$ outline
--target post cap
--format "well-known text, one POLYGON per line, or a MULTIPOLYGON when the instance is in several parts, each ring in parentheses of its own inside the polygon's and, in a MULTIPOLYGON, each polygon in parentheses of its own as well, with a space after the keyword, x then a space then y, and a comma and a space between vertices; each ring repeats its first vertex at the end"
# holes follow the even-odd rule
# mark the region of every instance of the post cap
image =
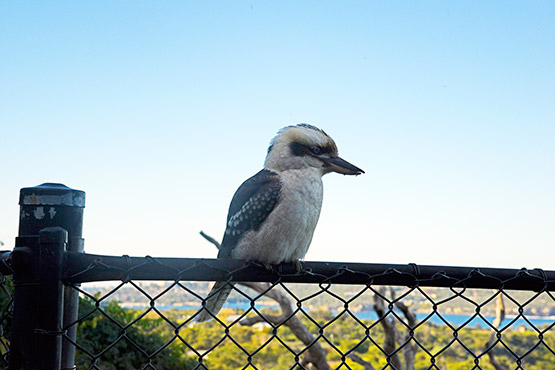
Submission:
POLYGON ((85 207, 85 192, 80 190, 72 189, 60 183, 44 183, 34 187, 22 188, 20 191, 20 196, 19 205, 43 205, 60 206, 85 207))

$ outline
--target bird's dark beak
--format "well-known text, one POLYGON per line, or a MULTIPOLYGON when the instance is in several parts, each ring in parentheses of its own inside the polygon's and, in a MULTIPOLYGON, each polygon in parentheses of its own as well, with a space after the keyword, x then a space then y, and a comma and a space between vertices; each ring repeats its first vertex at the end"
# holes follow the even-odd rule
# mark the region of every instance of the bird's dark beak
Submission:
POLYGON ((335 172, 340 173, 346 175, 359 175, 365 172, 364 171, 343 159, 339 157, 331 157, 327 158, 321 158, 324 163, 324 166, 327 167, 330 172, 335 172))

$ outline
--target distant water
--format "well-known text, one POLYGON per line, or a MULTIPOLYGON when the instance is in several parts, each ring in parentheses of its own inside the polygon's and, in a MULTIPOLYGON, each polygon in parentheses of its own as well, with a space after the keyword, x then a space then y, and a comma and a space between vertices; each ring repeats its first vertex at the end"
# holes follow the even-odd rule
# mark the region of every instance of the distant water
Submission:
MULTIPOLYGON (((470 320, 470 315, 442 314, 440 318, 437 314, 433 314, 426 322, 441 325, 449 325, 455 328, 459 328, 463 323, 465 327, 474 327, 479 326, 483 328, 491 327, 480 317, 478 316, 470 320)), ((517 318, 513 317, 506 317, 501 324, 501 328, 509 326, 515 329, 521 326, 532 328, 532 325, 537 328, 543 328, 547 326, 555 324, 555 317, 552 316, 548 317, 526 316, 526 320, 521 317, 517 318)), ((359 319, 366 320, 376 320, 378 317, 376 313, 372 311, 366 312, 359 312, 355 314, 359 319)), ((428 314, 417 313, 417 319, 419 323, 428 317, 428 314)), ((492 324, 496 316, 483 316, 490 324, 492 324)), ((397 314, 401 317, 404 318, 401 314, 397 314)))
MULTIPOLYGON (((447 325, 447 323, 456 329, 465 323, 464 327, 474 327, 479 326, 486 329, 489 325, 480 317, 476 317, 470 321, 470 315, 442 314, 440 318, 436 313, 425 321, 439 325, 447 325)), ((526 316, 526 321, 524 318, 506 317, 503 321, 502 328, 509 326, 515 329, 521 326, 532 328, 532 325, 537 328, 544 328, 550 325, 555 325, 555 316, 542 317, 536 316, 526 316)), ((200 305, 157 305, 156 308, 160 310, 178 309, 179 310, 195 310, 200 308, 200 305)), ((362 320, 377 320, 379 316, 373 311, 360 311, 353 314, 358 318, 362 320)), ((244 310, 248 309, 251 305, 240 302, 228 302, 225 307, 244 310)), ((147 305, 137 304, 121 305, 127 308, 142 309, 146 309, 147 305)), ((428 317, 428 314, 421 313, 417 313, 417 319, 419 323, 428 317)), ((495 318, 494 316, 483 316, 491 325, 495 318)), ((267 307, 278 308, 278 306, 265 306, 257 304, 258 309, 267 307)), ((400 313, 396 314, 406 322, 404 316, 400 313)), ((308 307, 303 309, 309 311, 308 307)))

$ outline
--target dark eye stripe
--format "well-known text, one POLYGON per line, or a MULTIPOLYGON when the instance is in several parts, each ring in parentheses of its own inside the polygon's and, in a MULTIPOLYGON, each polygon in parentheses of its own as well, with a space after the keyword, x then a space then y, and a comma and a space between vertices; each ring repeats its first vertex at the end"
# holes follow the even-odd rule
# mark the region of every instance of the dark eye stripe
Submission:
POLYGON ((307 148, 301 144, 296 142, 291 142, 289 146, 292 154, 295 156, 302 156, 306 154, 307 154, 306 151, 307 148))
POLYGON ((328 146, 322 147, 318 146, 314 146, 310 147, 297 142, 291 142, 289 146, 290 146, 291 153, 295 156, 312 155, 320 155, 330 153, 332 152, 332 148, 328 146))

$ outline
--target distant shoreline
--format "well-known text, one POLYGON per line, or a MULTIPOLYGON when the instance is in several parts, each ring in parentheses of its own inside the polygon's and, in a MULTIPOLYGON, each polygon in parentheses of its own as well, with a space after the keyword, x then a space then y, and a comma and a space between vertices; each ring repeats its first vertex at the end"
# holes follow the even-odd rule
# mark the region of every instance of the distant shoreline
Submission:
MULTIPOLYGON (((486 327, 490 326, 479 316, 469 320, 475 314, 440 314, 444 321, 436 314, 433 314, 427 321, 434 324, 441 325, 446 325, 445 320, 452 326, 459 327, 464 324, 465 327, 474 327, 478 325, 482 327, 486 327)), ((526 320, 521 317, 517 319, 517 316, 511 316, 506 316, 502 324, 502 328, 509 325, 515 329, 520 326, 531 327, 530 323, 536 327, 547 325, 555 324, 555 316, 526 315, 526 320)), ((154 306, 159 310, 163 311, 172 309, 181 310, 197 310, 201 308, 200 304, 194 305, 187 303, 182 304, 162 305, 154 306)), ((362 320, 377 320, 379 316, 373 311, 365 311, 360 311, 352 312, 356 317, 362 320)), ((150 305, 131 302, 118 303, 122 308, 133 309, 148 309, 150 305)), ((248 309, 251 305, 244 303, 230 303, 225 306, 234 309, 248 309)), ((430 312, 416 312, 418 322, 420 322, 431 314, 430 312)), ((260 302, 258 306, 277 308, 278 306, 270 303, 266 304, 260 302)), ((495 317, 487 315, 489 316, 483 316, 491 325, 495 317)), ((334 317, 343 311, 334 311, 334 317)), ((310 307, 305 307, 304 310, 309 311, 310 307)))

